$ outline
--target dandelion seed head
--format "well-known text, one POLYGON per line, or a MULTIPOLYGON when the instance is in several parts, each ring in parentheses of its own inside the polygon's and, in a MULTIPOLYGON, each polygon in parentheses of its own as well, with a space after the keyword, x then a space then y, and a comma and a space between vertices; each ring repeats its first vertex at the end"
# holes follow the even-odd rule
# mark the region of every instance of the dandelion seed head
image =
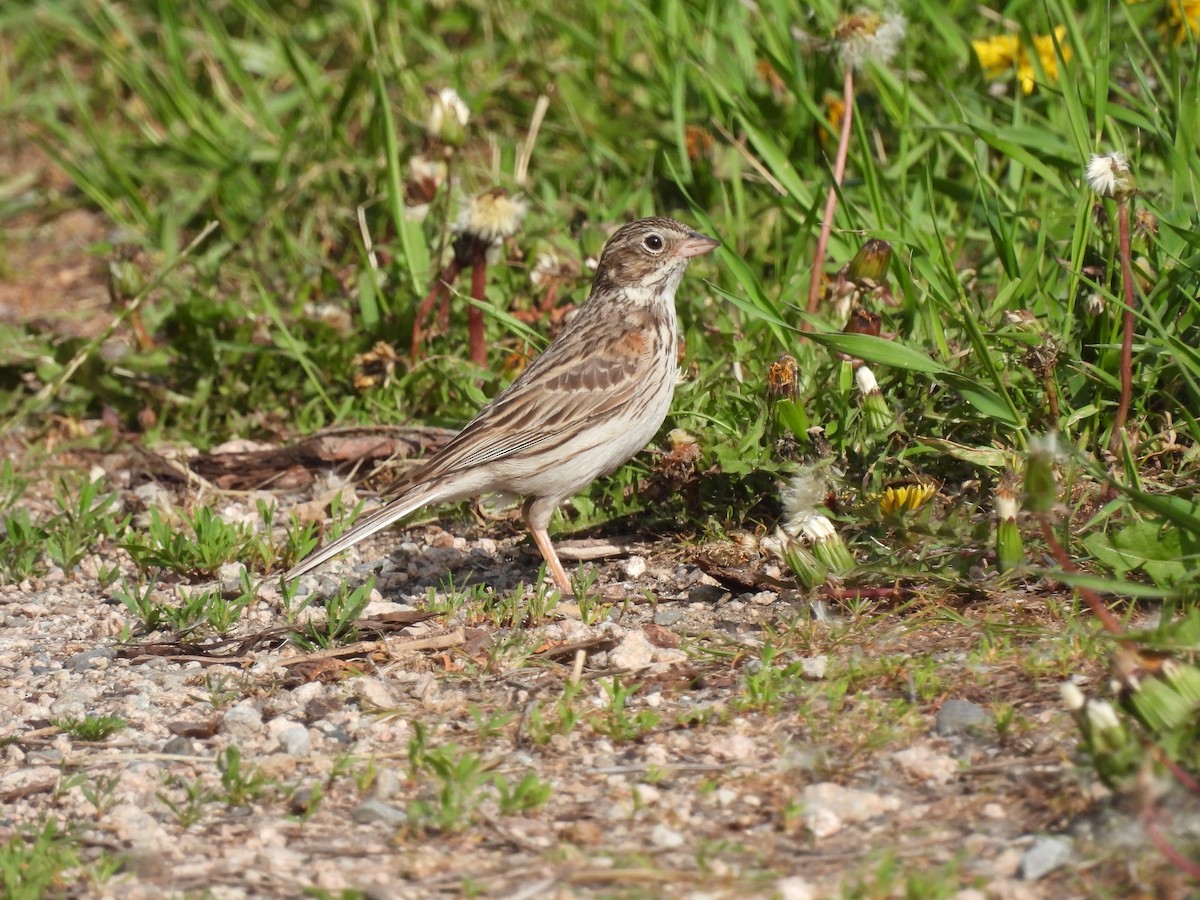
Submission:
POLYGON ((469 199, 460 212, 454 227, 455 233, 473 236, 490 244, 497 244, 518 232, 528 209, 523 197, 510 195, 502 188, 493 188, 469 199))
POLYGON ((844 65, 860 71, 868 61, 885 66, 895 57, 906 34, 907 19, 896 9, 889 9, 881 13, 864 10, 859 10, 840 21, 834 33, 834 41, 844 65))
POLYGON ((823 472, 815 467, 811 466, 803 469, 793 477, 781 494, 785 516, 785 529, 794 534, 791 523, 815 512, 816 508, 822 504, 828 489, 828 480, 823 472))
POLYGON ((1085 178, 1090 189, 1100 196, 1125 199, 1135 191, 1136 183, 1125 155, 1117 150, 1109 153, 1092 156, 1086 169, 1085 178))

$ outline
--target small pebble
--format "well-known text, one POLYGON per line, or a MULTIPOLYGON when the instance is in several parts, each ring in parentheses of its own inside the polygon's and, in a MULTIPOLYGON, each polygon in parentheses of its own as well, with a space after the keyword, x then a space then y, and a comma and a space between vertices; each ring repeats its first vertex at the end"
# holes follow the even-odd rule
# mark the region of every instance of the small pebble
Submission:
POLYGON ((970 701, 950 699, 943 702, 936 715, 935 729, 938 734, 943 736, 970 731, 976 729, 987 729, 993 726, 994 720, 991 714, 984 708, 970 701))
POLYGON ((1042 836, 1037 839, 1022 856, 1019 867, 1020 878, 1027 881, 1036 881, 1058 868, 1070 862, 1073 856, 1073 849, 1071 843, 1062 837, 1050 836, 1042 836))
POLYGON ((366 824, 378 822, 394 827, 403 826, 407 821, 407 816, 404 811, 375 799, 368 799, 354 809, 351 815, 353 821, 360 824, 366 824))

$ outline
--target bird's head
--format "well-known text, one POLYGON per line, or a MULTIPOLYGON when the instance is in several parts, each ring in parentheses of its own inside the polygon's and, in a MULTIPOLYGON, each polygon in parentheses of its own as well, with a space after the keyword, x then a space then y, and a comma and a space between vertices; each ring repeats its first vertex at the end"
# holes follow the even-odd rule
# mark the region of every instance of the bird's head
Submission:
POLYGON ((594 291, 610 287, 625 291, 649 290, 668 293, 672 297, 690 258, 713 251, 721 242, 697 232, 677 221, 663 217, 651 217, 629 223, 614 233, 604 246, 595 276, 594 291))

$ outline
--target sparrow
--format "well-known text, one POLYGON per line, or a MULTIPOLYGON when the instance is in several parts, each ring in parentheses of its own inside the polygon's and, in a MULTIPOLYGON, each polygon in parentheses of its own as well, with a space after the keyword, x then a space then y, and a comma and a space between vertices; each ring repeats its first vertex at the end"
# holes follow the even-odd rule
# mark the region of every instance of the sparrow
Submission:
POLYGON ((673 395, 678 373, 678 327, 674 299, 690 259, 716 249, 720 242, 667 217, 651 217, 628 223, 613 234, 603 248, 588 299, 544 351, 449 442, 393 490, 392 500, 335 540, 306 557, 283 576, 289 582, 422 507, 494 493, 523 497, 522 516, 554 582, 564 595, 574 594, 547 530, 554 509, 601 476, 611 473, 648 444, 665 420, 673 395))

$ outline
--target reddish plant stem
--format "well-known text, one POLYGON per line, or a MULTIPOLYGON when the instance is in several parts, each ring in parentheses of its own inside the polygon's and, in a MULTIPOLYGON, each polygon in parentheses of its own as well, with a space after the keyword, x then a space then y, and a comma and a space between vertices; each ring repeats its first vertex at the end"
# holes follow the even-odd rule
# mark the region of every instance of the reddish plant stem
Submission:
MULTIPOLYGON (((483 309, 473 303, 468 311, 468 323, 469 351, 472 361, 481 366, 486 365, 486 345, 484 333, 484 322, 483 309)), ((487 246, 483 241, 477 241, 472 253, 471 264, 471 297, 477 303, 485 301, 487 261, 487 246)))
POLYGON ((1144 830, 1153 845, 1174 865, 1183 873, 1194 879, 1200 879, 1200 864, 1186 856, 1171 843, 1159 828, 1157 813, 1150 802, 1146 802, 1140 812, 1140 819, 1144 830))
MULTIPOLYGON (((836 210, 838 189, 843 181, 847 160, 851 129, 854 96, 853 85, 853 67, 846 66, 843 89, 843 110, 840 136, 833 173, 833 182, 829 190, 816 248, 807 298, 807 312, 815 313, 820 300, 824 260, 836 210)), ((806 322, 804 328, 809 330, 806 322)))
MULTIPOLYGON (((1086 587, 1080 586, 1075 588, 1105 629, 1111 634, 1119 636, 1124 634, 1124 630, 1119 621, 1105 603, 1098 593, 1086 587)), ((1060 566, 1067 572, 1078 572, 1078 568, 1070 558, 1055 536, 1049 520, 1043 518, 1041 522, 1043 537, 1060 566)))
POLYGON ((1131 260, 1130 213, 1131 200, 1125 199, 1118 202, 1117 212, 1122 285, 1125 305, 1120 365, 1121 392, 1119 404, 1114 420, 1108 448, 1115 455, 1121 450, 1123 433, 1130 407, 1132 391, 1132 351, 1135 323, 1134 313, 1135 307, 1134 281, 1131 260))
POLYGON ((460 271, 458 261, 454 258, 435 279, 427 294, 418 308, 413 321, 410 355, 413 360, 419 358, 423 334, 423 325, 428 318, 439 296, 445 295, 448 301, 451 286, 457 278, 460 271))
POLYGON ((1193 775, 1167 756, 1163 748, 1155 746, 1157 759, 1183 786, 1193 793, 1200 794, 1200 784, 1193 775))

